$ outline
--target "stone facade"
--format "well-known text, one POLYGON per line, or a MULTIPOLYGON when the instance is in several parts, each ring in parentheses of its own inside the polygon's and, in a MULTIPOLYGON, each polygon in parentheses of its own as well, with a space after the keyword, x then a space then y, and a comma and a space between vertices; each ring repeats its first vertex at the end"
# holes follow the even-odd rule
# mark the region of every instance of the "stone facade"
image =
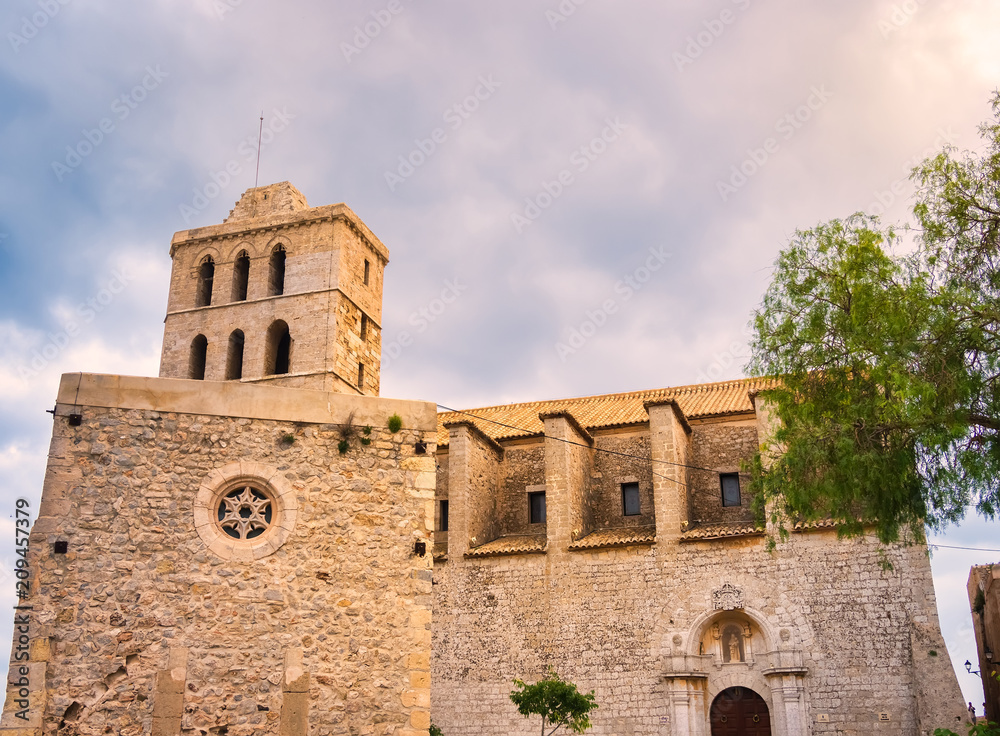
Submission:
POLYGON ((18 720, 10 693, 2 727, 30 726, 38 734, 302 734, 427 734, 432 556, 415 554, 415 541, 428 543, 433 516, 434 456, 416 453, 417 442, 434 442, 434 405, 302 390, 188 381, 68 374, 60 387, 42 506, 30 536, 31 604, 32 682, 43 686, 33 697, 28 725, 18 720), (218 494, 250 484, 269 492, 275 503, 269 529, 257 539, 235 540, 217 528, 218 494), (349 420, 357 429, 343 455, 337 447, 349 420), (400 415, 404 427, 394 434, 386 426, 390 415, 400 415))
POLYGON ((30 596, 15 614, 15 637, 0 731, 19 736, 113 734, 167 736, 427 736, 431 714, 447 736, 533 734, 537 724, 520 718, 508 698, 513 678, 532 679, 550 665, 598 697, 593 733, 602 736, 707 736, 734 693, 755 692, 775 735, 923 736, 966 715, 938 625, 925 548, 879 547, 869 538, 841 542, 827 526, 798 529, 772 552, 744 494, 722 498, 768 431, 767 407, 751 400, 763 382, 746 381, 489 408, 435 416, 433 404, 378 399, 384 246, 345 204, 311 208, 288 182, 247 190, 224 224, 176 233, 171 248, 173 267, 159 379, 67 374, 60 385, 41 507, 29 539, 30 596))
POLYGON ((173 266, 160 379, 66 374, 60 386, 42 499, 25 560, 31 581, 16 624, 1 732, 27 736, 55 734, 153 736, 327 735, 426 736, 429 728, 435 405, 378 398, 382 279, 389 252, 344 204, 312 208, 288 182, 247 191, 224 224, 176 233, 171 248, 173 266))
POLYGON ((532 680, 551 667, 597 697, 593 733, 603 736, 709 736, 711 716, 728 687, 752 690, 764 699, 775 735, 929 736, 937 726, 958 726, 966 714, 939 628, 925 547, 880 547, 870 538, 840 541, 830 528, 798 529, 769 552, 764 529, 755 525, 745 494, 739 506, 723 508, 719 475, 739 472, 767 430, 766 407, 754 408, 750 394, 761 386, 745 381, 696 387, 484 409, 441 415, 436 498, 449 501, 449 531, 436 531, 432 676, 433 718, 447 736, 508 736, 537 733, 538 721, 522 719, 508 698, 514 678, 532 680), (528 494, 541 486, 546 495, 547 522, 541 531, 527 526, 528 494), (624 516, 621 485, 639 482, 640 515, 624 516))
POLYGON ((977 666, 982 676, 986 709, 986 713, 979 713, 992 721, 1000 721, 1000 683, 996 678, 996 674, 1000 669, 997 650, 1000 642, 1000 564, 994 565, 975 566, 971 569, 967 585, 978 654, 977 666))

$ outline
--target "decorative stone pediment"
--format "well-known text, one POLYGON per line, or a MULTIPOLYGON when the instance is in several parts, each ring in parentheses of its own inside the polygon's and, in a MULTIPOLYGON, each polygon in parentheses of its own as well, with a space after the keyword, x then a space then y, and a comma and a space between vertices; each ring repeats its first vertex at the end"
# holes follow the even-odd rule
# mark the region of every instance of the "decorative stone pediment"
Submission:
POLYGON ((744 597, 742 591, 729 583, 725 583, 720 589, 713 591, 713 608, 716 610, 723 610, 728 611, 744 608, 744 597))

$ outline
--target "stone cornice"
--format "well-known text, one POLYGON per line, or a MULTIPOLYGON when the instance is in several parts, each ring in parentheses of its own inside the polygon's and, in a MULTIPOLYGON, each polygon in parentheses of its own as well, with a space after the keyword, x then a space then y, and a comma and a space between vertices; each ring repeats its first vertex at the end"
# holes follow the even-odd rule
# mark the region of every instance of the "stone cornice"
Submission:
POLYGON ((147 410, 159 412, 324 424, 343 424, 351 412, 355 413, 354 422, 359 425, 385 426, 392 413, 402 416, 404 428, 431 433, 436 427, 435 405, 428 402, 389 399, 317 390, 241 383, 234 381, 225 382, 80 373, 63 374, 58 392, 56 416, 60 417, 79 412, 80 407, 147 410))
POLYGON ((383 265, 389 263, 389 251, 356 214, 344 203, 311 208, 307 210, 280 214, 251 220, 242 220, 175 232, 171 242, 170 252, 171 258, 179 246, 232 237, 236 237, 258 232, 275 231, 326 221, 343 220, 383 261, 383 265))
POLYGON ((336 287, 299 292, 290 292, 279 295, 216 304, 200 307, 195 307, 170 311, 166 313, 166 317, 190 313, 205 312, 230 308, 238 309, 248 305, 255 305, 265 302, 321 294, 337 292, 346 300, 367 316, 378 329, 382 329, 380 322, 371 316, 368 310, 360 305, 347 294, 340 286, 336 287))

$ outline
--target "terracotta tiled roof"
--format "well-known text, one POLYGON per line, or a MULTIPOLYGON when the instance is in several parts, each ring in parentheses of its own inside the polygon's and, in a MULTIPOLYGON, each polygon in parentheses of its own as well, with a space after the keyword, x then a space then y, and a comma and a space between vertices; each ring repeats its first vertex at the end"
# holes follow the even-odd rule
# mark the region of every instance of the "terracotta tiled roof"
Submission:
POLYGON ((833 519, 821 519, 807 522, 796 522, 793 526, 792 531, 804 531, 813 529, 832 528, 836 528, 840 522, 833 519))
POLYGON ((696 527, 681 533, 680 541, 700 541, 743 536, 763 536, 765 532, 764 528, 751 524, 727 524, 725 525, 709 525, 696 527))
POLYGON ((466 553, 466 557, 481 557, 520 554, 541 553, 545 551, 547 541, 545 536, 531 535, 508 535, 471 549, 466 553))
POLYGON ((538 414, 568 411, 587 429, 600 428, 642 423, 648 421, 648 414, 643 406, 645 402, 675 399, 686 418, 690 419, 752 412, 750 393, 770 387, 771 379, 751 378, 723 382, 623 393, 495 406, 438 413, 438 447, 448 446, 449 439, 445 424, 466 421, 470 421, 485 434, 496 440, 542 435, 544 429, 538 414))
POLYGON ((569 545, 568 550, 580 550, 650 544, 655 543, 655 527, 627 527, 623 528, 597 530, 577 540, 569 545))

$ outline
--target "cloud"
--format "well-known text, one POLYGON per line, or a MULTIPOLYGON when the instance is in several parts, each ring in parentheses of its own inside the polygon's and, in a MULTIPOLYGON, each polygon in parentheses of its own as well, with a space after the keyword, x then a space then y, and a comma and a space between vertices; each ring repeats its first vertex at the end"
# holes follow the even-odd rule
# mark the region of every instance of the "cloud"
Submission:
MULTIPOLYGON (((361 2, 196 0, 123 4, 97 0, 71 0, 16 51, 9 42, 38 3, 9 4, 0 13, 7 48, 0 49, 0 125, 9 144, 0 183, 0 383, 2 394, 0 506, 20 493, 37 494, 58 374, 79 369, 155 375, 165 307, 171 233, 222 221, 255 176, 259 115, 286 109, 295 119, 263 147, 260 182, 291 180, 314 205, 346 201, 392 251, 385 287, 384 336, 414 331, 412 344, 383 371, 383 394, 472 405, 692 383, 715 368, 721 377, 739 373, 728 358, 763 292, 774 257, 795 230, 867 207, 903 176, 908 165, 951 131, 962 147, 974 147, 997 75, 1000 9, 985 0, 956 7, 924 3, 884 34, 897 3, 852 1, 825 5, 721 0, 717 4, 586 1, 554 23, 558 2, 424 4, 405 0, 359 54, 346 59, 341 45, 387 12, 390 1, 361 2), (586 321, 652 246, 670 251, 669 262, 572 357, 562 361, 554 345, 586 321), (61 348, 60 331, 110 285, 123 263, 135 278, 61 348), (569 168, 575 178, 520 236, 509 219, 569 168), (439 127, 448 135, 403 184, 390 191, 384 175, 439 127), (771 136, 780 148, 725 201, 716 186, 771 136), (418 333, 410 320, 455 277, 467 286, 459 300, 418 333), (584 171, 575 171, 571 158, 617 116, 627 127, 584 171), (454 128, 445 117, 491 75, 500 85, 454 128), (825 85, 833 94, 785 139, 778 125, 825 85), (93 137, 106 118, 115 126, 60 181, 52 167, 93 137), (38 351, 46 363, 25 382, 20 370, 38 351), (180 209, 219 187, 187 222, 180 209), (681 69, 674 55, 695 43, 701 52, 681 69), (215 179, 234 160, 240 168, 222 185, 215 179), (147 90, 150 67, 167 74, 147 90)), ((935 562, 936 579, 961 578, 966 561, 949 558, 947 570, 935 562)), ((905 182, 886 210, 891 220, 907 217, 905 182)), ((958 609, 945 629, 961 631, 958 609)))

